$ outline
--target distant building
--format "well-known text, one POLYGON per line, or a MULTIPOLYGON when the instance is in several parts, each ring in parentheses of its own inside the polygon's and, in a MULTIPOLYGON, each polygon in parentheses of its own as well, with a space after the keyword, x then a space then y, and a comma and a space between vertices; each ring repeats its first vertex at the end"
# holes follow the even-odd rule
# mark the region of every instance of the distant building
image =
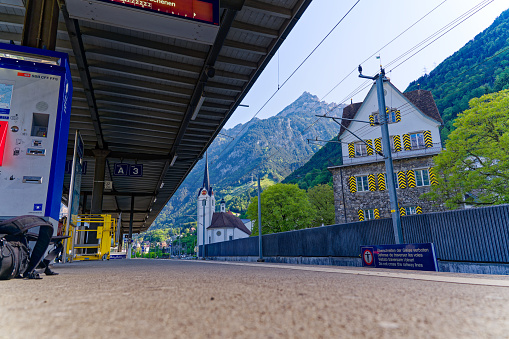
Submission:
POLYGON ((200 247, 203 243, 203 224, 205 220, 205 244, 213 243, 238 239, 247 237, 251 234, 251 230, 245 225, 243 221, 232 213, 225 211, 225 202, 223 198, 220 204, 220 212, 215 212, 215 196, 209 179, 208 162, 206 162, 205 167, 203 183, 199 191, 197 202, 197 242, 200 247))
MULTIPOLYGON (((330 167, 333 178, 336 223, 341 223, 391 217, 390 206, 385 174, 384 157, 376 153, 382 152, 380 117, 378 110, 377 91, 375 83, 362 103, 353 103, 343 109, 343 118, 356 120, 343 120, 338 138, 342 143, 343 165, 330 167), (353 136, 348 130, 362 138, 365 143, 353 136), (371 123, 360 122, 365 120, 371 123)), ((436 184, 436 174, 433 169, 433 157, 442 151, 439 129, 443 122, 430 91, 420 90, 402 93, 388 81, 384 83, 384 92, 389 123, 390 142, 397 184, 397 192, 399 204, 399 211, 401 215, 417 214, 443 210, 443 207, 434 207, 431 202, 419 198, 424 193, 429 192, 431 185, 436 184)))
POLYGON ((231 212, 225 212, 225 202, 223 198, 220 204, 221 212, 214 212, 211 224, 207 227, 208 235, 208 243, 214 243, 223 241, 234 240, 247 237, 251 235, 251 231, 240 218, 236 216, 231 212))

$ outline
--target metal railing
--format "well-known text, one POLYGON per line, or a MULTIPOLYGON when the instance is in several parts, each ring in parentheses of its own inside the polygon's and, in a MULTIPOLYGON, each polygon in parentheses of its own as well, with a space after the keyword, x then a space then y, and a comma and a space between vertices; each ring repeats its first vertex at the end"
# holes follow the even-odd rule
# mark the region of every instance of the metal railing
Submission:
MULTIPOLYGON (((441 260, 492 263, 509 263, 509 205, 498 206, 415 215, 402 217, 403 238, 405 243, 422 243, 431 242, 435 244, 437 258, 441 260)), ((360 253, 360 245, 367 245, 394 244, 394 238, 391 219, 373 220, 313 228, 265 235, 263 237, 263 257, 269 257, 286 256, 290 257, 297 256, 320 257, 328 256, 339 257, 358 257, 360 253)), ((206 245, 207 256, 213 257, 224 256, 258 256, 257 237, 247 238, 206 245)))

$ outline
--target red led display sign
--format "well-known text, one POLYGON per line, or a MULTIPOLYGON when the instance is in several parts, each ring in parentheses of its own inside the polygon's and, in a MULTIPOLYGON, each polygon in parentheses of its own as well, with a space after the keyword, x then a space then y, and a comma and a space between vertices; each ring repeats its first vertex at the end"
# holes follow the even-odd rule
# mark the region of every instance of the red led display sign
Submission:
POLYGON ((8 122, 6 121, 0 121, 0 166, 2 166, 4 153, 5 149, 6 138, 7 134, 8 126, 8 122))
POLYGON ((137 8, 152 12, 174 16, 187 19, 219 25, 219 0, 99 0, 104 2, 113 3, 129 7, 137 8))

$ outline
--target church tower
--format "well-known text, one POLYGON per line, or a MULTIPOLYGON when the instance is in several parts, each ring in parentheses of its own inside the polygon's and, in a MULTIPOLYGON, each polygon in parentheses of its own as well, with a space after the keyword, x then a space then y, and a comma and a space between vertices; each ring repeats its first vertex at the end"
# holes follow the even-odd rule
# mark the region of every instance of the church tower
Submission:
MULTIPOLYGON (((210 184, 208 165, 208 158, 206 154, 206 160, 204 173, 204 177, 202 186, 199 191, 198 195, 197 208, 197 240, 198 246, 203 245, 204 217, 203 218, 204 208, 203 204, 205 204, 205 231, 209 225, 210 226, 212 219, 213 214, 215 211, 215 199, 213 190, 210 184)), ((205 244, 210 244, 210 236, 206 230, 205 235, 205 244)))

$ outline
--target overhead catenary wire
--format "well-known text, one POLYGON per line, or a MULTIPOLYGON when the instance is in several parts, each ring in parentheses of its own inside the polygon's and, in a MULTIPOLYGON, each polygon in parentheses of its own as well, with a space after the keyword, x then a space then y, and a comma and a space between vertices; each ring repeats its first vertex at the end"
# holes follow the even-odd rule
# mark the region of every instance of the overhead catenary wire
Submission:
MULTIPOLYGON (((437 31, 426 38, 418 44, 388 63, 388 66, 392 64, 414 50, 415 50, 416 46, 420 46, 434 37, 445 29, 447 30, 434 39, 425 46, 406 59, 395 67, 391 69, 391 71, 405 62, 428 46, 442 37, 463 22, 478 12, 489 4, 495 0, 484 0, 479 3, 437 31), (446 29, 452 25, 452 28, 446 29)), ((342 105, 345 101, 359 93, 371 85, 371 81, 366 81, 355 89, 338 104, 342 105)), ((435 10, 442 5, 446 1, 444 1, 427 13, 403 32, 398 35, 398 37, 408 30, 435 10)), ((265 160, 269 160, 269 158, 280 152, 278 151, 265 158, 265 160)), ((316 119, 312 124, 305 129, 304 132, 314 125, 317 121, 316 119)), ((338 106, 335 107, 327 112, 326 115, 335 110, 338 106)), ((388 45, 396 39, 393 39, 383 47, 388 45)), ((377 54, 381 49, 371 55, 370 57, 377 54)), ((356 69, 355 69, 347 75, 350 76, 356 69)), ((370 127, 367 125, 360 128, 360 129, 370 127)), ((265 161, 260 164, 261 166, 265 161)))
MULTIPOLYGON (((315 48, 283 83, 269 98, 259 110, 255 114, 248 123, 247 122, 219 154, 215 159, 219 159, 222 154, 229 146, 242 132, 249 124, 261 111, 275 95, 283 85, 287 83, 290 79, 309 58, 314 52, 350 12, 358 4, 359 0, 350 9, 319 44, 315 48)), ((430 42, 390 70, 391 71, 398 67, 409 60, 412 57, 434 42, 436 41, 466 20, 495 0, 485 0, 480 3, 456 19, 462 18, 462 20, 430 42), (470 14, 464 17, 466 13, 470 14)), ((446 2, 448 0, 444 0, 430 11, 381 48, 374 53, 364 61, 364 62, 381 51, 414 26, 446 2)), ((359 93, 372 84, 368 81, 360 85, 349 94, 340 104, 359 93)), ((271 158, 281 152, 281 149, 276 148, 274 152, 262 160, 259 165, 254 168, 249 174, 257 170, 271 158)), ((315 106, 317 105, 351 75, 357 69, 354 69, 329 91, 315 106)), ((422 46, 423 42, 422 42, 411 49, 389 63, 387 65, 391 65, 410 53, 417 48, 422 46)), ((422 41, 426 41, 435 36, 441 29, 422 41)), ((304 132, 313 126, 319 120, 316 120, 305 129, 304 132)), ((338 108, 338 106, 334 106, 326 115, 338 108)), ((363 126, 363 128, 370 127, 368 126, 363 126)), ((449 27, 450 24, 443 27, 449 27)), ((497 55, 503 52, 501 50, 497 55)), ((408 112, 403 115, 409 114, 408 112)))
MULTIPOLYGON (((374 56, 379 53, 408 31, 425 18, 432 13, 446 2, 449 0, 444 0, 412 24, 383 46, 373 53, 363 61, 360 63, 364 63, 369 60, 374 56)), ((340 85, 352 74, 357 71, 357 67, 356 67, 351 71, 343 78, 329 91, 319 100, 322 101, 340 85)), ((305 129, 305 132, 320 120, 317 118, 312 124, 305 129)), ((355 95, 351 95, 342 101, 344 102, 355 95)))
MULTIPOLYGON (((306 62, 323 43, 343 21, 351 12, 357 5, 361 0, 357 0, 351 7, 336 24, 327 34, 315 47, 298 66, 286 79, 279 87, 279 77, 278 80, 278 87, 276 91, 270 96, 260 108, 253 116, 248 123, 244 124, 241 129, 236 135, 235 138, 241 134, 245 128, 265 107, 274 97, 279 91, 296 73, 306 62)), ((226 150, 231 143, 234 139, 223 149, 226 150)), ((279 69, 278 71, 278 78, 279 76, 279 69)), ((219 156, 223 153, 221 152, 219 156)), ((279 68, 279 61, 278 66, 279 68)))
POLYGON ((495 0, 487 0, 483 2, 480 8, 473 7, 476 8, 471 14, 470 12, 468 16, 467 16, 450 28, 428 43, 423 47, 395 66, 389 71, 391 71, 397 68, 414 56, 430 45, 434 42, 439 39, 453 29, 475 14, 494 1, 495 0))

